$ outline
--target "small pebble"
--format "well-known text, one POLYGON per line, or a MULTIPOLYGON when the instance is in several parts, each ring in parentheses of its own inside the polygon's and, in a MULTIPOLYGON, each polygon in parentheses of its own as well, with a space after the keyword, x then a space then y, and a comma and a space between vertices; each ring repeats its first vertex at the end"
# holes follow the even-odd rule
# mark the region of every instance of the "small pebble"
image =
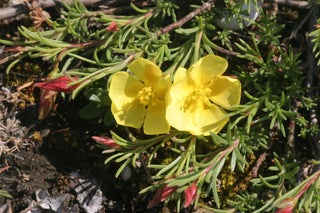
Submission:
POLYGON ((126 166, 121 173, 120 176, 124 181, 128 181, 131 177, 132 175, 132 171, 130 167, 128 166, 126 166))

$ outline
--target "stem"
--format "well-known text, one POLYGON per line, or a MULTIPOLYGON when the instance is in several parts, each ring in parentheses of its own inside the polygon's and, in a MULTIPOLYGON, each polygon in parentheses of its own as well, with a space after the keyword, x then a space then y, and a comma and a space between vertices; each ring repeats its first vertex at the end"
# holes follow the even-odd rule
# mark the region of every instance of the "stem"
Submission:
POLYGON ((165 27, 160 29, 159 31, 154 34, 154 37, 157 37, 161 35, 169 32, 180 27, 188 21, 195 17, 195 16, 200 14, 204 12, 206 10, 210 10, 212 6, 215 1, 216 0, 209 0, 205 3, 199 8, 191 12, 184 17, 178 21, 171 24, 165 27))
POLYGON ((313 184, 314 181, 318 178, 320 174, 320 170, 318 170, 310 180, 305 184, 300 192, 293 198, 298 199, 299 199, 310 186, 312 184, 313 184))
POLYGON ((18 58, 22 55, 23 55, 24 52, 25 52, 27 51, 22 51, 20 52, 19 52, 13 55, 8 56, 0 60, 0 64, 1 64, 13 59, 18 58))
POLYGON ((262 154, 261 154, 256 162, 255 166, 252 168, 252 178, 257 178, 258 176, 257 174, 259 169, 261 165, 265 159, 267 155, 267 153, 265 152, 262 154))
MULTIPOLYGON (((294 148, 295 134, 295 130, 296 124, 295 120, 291 119, 290 118, 289 127, 288 140, 287 142, 289 146, 290 150, 287 151, 290 151, 292 153, 294 152, 294 148)), ((300 104, 300 103, 295 100, 295 105, 293 109, 293 112, 298 112, 298 108, 300 104)))
MULTIPOLYGON (((196 140, 196 136, 192 136, 191 141, 187 149, 184 153, 182 160, 180 163, 180 166, 176 172, 176 174, 178 174, 179 175, 182 171, 184 167, 186 161, 189 156, 190 158, 190 151, 192 148, 193 147, 194 147, 196 140)), ((189 167, 189 165, 187 165, 186 170, 185 172, 188 173, 189 167)))
POLYGON ((223 151, 219 153, 221 155, 208 167, 207 167, 204 173, 205 176, 219 160, 220 162, 230 151, 234 150, 234 148, 238 146, 240 140, 238 139, 236 140, 235 140, 234 144, 230 146, 223 151))
POLYGON ((88 47, 101 45, 106 42, 104 41, 106 40, 101 40, 103 41, 93 41, 85 43, 71 44, 70 45, 70 46, 61 51, 58 56, 53 69, 48 76, 49 78, 53 76, 53 75, 57 73, 59 66, 61 57, 70 49, 75 48, 88 47))
MULTIPOLYGON (((26 14, 30 11, 27 5, 25 4, 16 4, 18 5, 11 6, 4 8, 0 8, 0 20, 2 20, 12 18, 22 14, 26 14)), ((38 7, 44 8, 55 7, 61 7, 62 3, 63 2, 73 4, 73 0, 38 0, 40 1, 35 1, 35 6, 38 7)), ((108 1, 102 0, 77 0, 86 6, 91 6, 101 4, 103 3, 104 5, 109 6, 119 1, 111 0, 106 0, 108 1)))
POLYGON ((134 18, 128 21, 126 24, 129 24, 138 19, 142 19, 140 18, 146 19, 154 14, 157 10, 155 10, 157 9, 153 10, 147 13, 141 17, 134 18))

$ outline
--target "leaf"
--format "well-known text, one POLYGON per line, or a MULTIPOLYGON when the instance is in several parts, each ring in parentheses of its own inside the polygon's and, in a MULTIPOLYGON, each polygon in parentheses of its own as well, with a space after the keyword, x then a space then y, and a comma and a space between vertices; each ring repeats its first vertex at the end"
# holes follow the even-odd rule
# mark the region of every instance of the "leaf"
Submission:
POLYGON ((102 115, 102 114, 106 112, 106 106, 100 103, 92 102, 88 104, 87 105, 80 109, 79 114, 80 117, 86 119, 92 119, 102 115))
POLYGON ((238 161, 246 165, 248 165, 248 163, 245 158, 240 152, 238 147, 236 147, 233 152, 237 155, 236 156, 237 161, 238 161))
POLYGON ((103 122, 106 127, 110 126, 114 124, 116 124, 116 122, 112 113, 110 109, 108 109, 104 117, 104 118, 103 122))
POLYGON ((259 177, 263 184, 267 187, 272 189, 276 189, 280 186, 278 184, 274 185, 267 182, 265 178, 260 175, 259 176, 259 177))
POLYGON ((164 173, 171 169, 173 168, 171 167, 174 167, 181 158, 181 156, 178 157, 168 165, 157 173, 155 176, 155 177, 159 176, 164 173))
POLYGON ((107 164, 112 160, 124 154, 125 153, 118 153, 116 154, 115 154, 109 157, 105 160, 104 164, 107 164))
POLYGON ((166 182, 168 185, 168 187, 177 186, 182 186, 192 182, 198 178, 203 172, 204 171, 198 171, 196 172, 192 172, 186 175, 180 176, 179 177, 167 180, 166 182))
POLYGON ((235 152, 233 150, 232 155, 230 165, 231 168, 230 168, 232 172, 236 169, 235 168, 237 160, 237 156, 235 152))
POLYGON ((175 32, 180 34, 189 35, 198 31, 199 31, 199 27, 195 27, 191 28, 185 29, 182 28, 176 29, 175 32))
POLYGON ((118 178, 121 173, 126 166, 130 163, 131 159, 129 157, 121 166, 117 171, 115 175, 116 178, 118 178))
POLYGON ((300 167, 296 167, 289 172, 284 175, 285 178, 289 180, 295 176, 298 171, 299 171, 300 167))
POLYGON ((13 198, 7 191, 1 190, 0 191, 0 196, 2 196, 8 198, 13 199, 13 198))

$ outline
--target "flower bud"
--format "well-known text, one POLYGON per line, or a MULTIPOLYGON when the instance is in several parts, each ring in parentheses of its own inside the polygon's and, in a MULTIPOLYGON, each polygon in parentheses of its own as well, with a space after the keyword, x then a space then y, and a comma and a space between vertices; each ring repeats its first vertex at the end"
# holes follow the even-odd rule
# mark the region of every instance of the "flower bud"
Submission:
POLYGON ((197 191, 198 189, 196 185, 196 182, 193 182, 184 192, 185 201, 184 204, 184 208, 188 207, 197 197, 197 191))
POLYGON ((105 138, 96 136, 92 136, 92 139, 105 145, 109 148, 112 149, 119 149, 120 147, 113 139, 109 138, 105 138))
POLYGON ((147 207, 148 209, 153 207, 157 205, 159 203, 164 201, 178 188, 177 186, 169 187, 168 187, 166 183, 163 187, 158 189, 155 195, 151 201, 149 203, 147 207))
MULTIPOLYGON (((34 84, 35 87, 37 87, 52 91, 62 92, 66 93, 70 93, 79 86, 79 84, 68 86, 67 85, 72 82, 69 77, 64 76, 53 80, 45 81, 47 82, 42 82, 34 84)), ((79 80, 76 78, 71 78, 74 80, 79 80)))
POLYGON ((106 29, 108 31, 116 32, 120 30, 119 29, 116 22, 112 22, 106 29))

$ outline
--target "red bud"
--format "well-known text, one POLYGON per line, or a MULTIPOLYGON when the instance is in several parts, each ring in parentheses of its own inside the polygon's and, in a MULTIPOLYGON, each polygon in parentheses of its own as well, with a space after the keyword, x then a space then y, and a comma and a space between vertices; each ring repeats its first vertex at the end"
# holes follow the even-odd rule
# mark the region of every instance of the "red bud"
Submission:
POLYGON ((288 198, 281 202, 281 203, 278 207, 276 211, 276 213, 293 213, 293 211, 297 203, 298 199, 292 198, 288 198))
POLYGON ((281 202, 277 208, 276 213, 293 213, 294 209, 300 198, 308 189, 314 181, 318 178, 320 174, 320 170, 319 169, 309 181, 305 183, 302 189, 293 197, 288 198, 281 202))
POLYGON ((92 139, 103 144, 107 146, 111 149, 117 149, 121 147, 112 139, 110 138, 105 138, 96 136, 92 136, 92 139))
POLYGON ((38 119, 40 120, 44 120, 48 115, 52 107, 55 100, 55 98, 57 93, 58 92, 49 90, 43 89, 41 89, 40 92, 40 103, 38 115, 38 119))
POLYGON ((197 191, 198 189, 196 185, 196 182, 193 182, 184 192, 185 200, 184 204, 184 208, 188 207, 197 197, 197 191))
POLYGON ((112 22, 106 29, 108 31, 116 32, 120 30, 119 29, 116 22, 112 22))
POLYGON ((165 183, 164 187, 158 189, 155 195, 151 201, 149 203, 147 207, 148 209, 153 207, 157 205, 159 203, 164 201, 178 188, 177 186, 169 187, 165 183))
MULTIPOLYGON (((70 93, 79 86, 79 84, 68 86, 67 85, 72 82, 68 77, 64 76, 53 80, 45 81, 47 82, 42 82, 34 84, 35 87, 37 87, 52 91, 62 92, 66 93, 70 93)), ((71 78, 74 80, 79 80, 76 78, 71 78)))

